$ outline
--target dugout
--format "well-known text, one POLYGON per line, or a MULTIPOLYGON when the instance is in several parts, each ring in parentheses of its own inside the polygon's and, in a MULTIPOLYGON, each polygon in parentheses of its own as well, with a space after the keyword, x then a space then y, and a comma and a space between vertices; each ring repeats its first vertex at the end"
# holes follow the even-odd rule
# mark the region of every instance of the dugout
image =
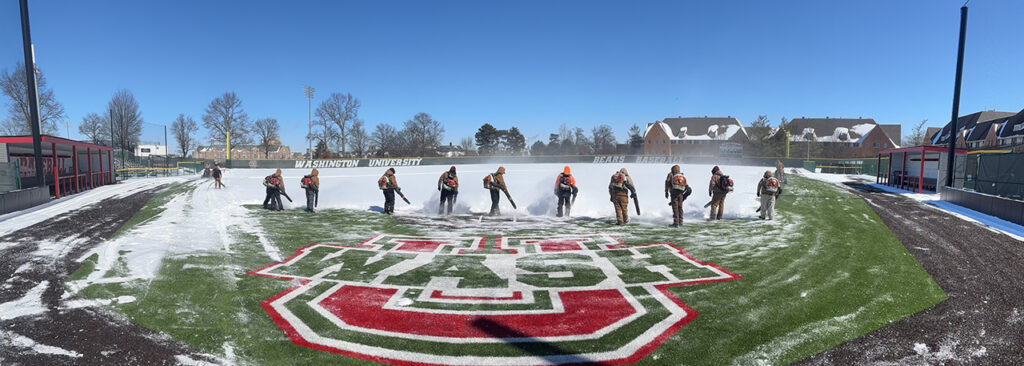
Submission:
MULTIPOLYGON (((936 192, 940 180, 945 178, 944 170, 948 148, 936 146, 916 146, 911 147, 883 150, 878 153, 877 158, 878 169, 876 175, 876 183, 921 193, 925 191, 936 192), (883 164, 882 159, 888 159, 888 164, 883 164)), ((963 163, 966 150, 958 148, 955 152, 957 157, 956 161, 963 163)))
MULTIPOLYGON (((77 141, 46 135, 41 136, 45 184, 50 187, 50 194, 58 198, 64 195, 75 193, 114 182, 112 148, 104 146, 77 141)), ((15 189, 35 187, 39 181, 36 172, 32 136, 0 136, 0 164, 17 166, 16 183, 15 189)))

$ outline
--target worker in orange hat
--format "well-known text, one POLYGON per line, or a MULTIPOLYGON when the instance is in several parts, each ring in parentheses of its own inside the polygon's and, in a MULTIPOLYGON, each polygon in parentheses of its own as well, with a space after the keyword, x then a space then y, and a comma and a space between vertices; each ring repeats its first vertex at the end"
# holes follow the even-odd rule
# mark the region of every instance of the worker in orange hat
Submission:
POLYGON ((578 193, 578 189, 574 178, 571 173, 569 166, 565 166, 562 173, 561 173, 556 177, 555 188, 555 194, 558 198, 557 209, 557 216, 562 217, 564 212, 564 216, 569 216, 571 207, 578 193))

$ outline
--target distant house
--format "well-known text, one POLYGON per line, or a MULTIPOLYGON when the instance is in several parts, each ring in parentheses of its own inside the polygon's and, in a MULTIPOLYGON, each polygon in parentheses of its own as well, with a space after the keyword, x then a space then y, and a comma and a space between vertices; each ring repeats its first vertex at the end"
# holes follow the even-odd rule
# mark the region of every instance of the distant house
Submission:
POLYGON ((942 128, 936 127, 927 127, 925 134, 925 144, 928 145, 932 145, 931 141, 932 142, 937 134, 942 131, 942 128))
POLYGON ((736 118, 730 117, 679 117, 666 119, 647 124, 643 139, 643 154, 648 155, 681 156, 705 156, 742 155, 742 147, 748 140, 748 136, 744 128, 736 118))
POLYGON ((842 158, 849 158, 875 156, 879 151, 891 148, 899 147, 901 125, 879 125, 871 118, 827 118, 798 118, 791 120, 786 129, 790 134, 791 155, 800 156, 800 151, 810 151, 811 157, 842 158))
MULTIPOLYGON (((288 147, 283 145, 271 146, 269 154, 265 152, 261 146, 255 145, 232 145, 230 159, 234 160, 281 159, 292 159, 293 155, 288 147)), ((196 159, 204 160, 223 161, 227 158, 226 153, 226 146, 222 145, 210 145, 208 146, 200 146, 192 153, 192 157, 196 159)))
MULTIPOLYGON (((982 111, 959 117, 957 120, 956 147, 967 149, 980 149, 989 148, 998 144, 997 132, 1007 120, 1016 114, 1011 112, 989 111, 982 111)), ((935 134, 931 141, 932 145, 944 145, 948 146, 951 136, 950 129, 950 123, 947 123, 939 133, 935 134)))
POLYGON ((1001 148, 1011 148, 1015 151, 1024 151, 1024 110, 1021 110, 1019 113, 1006 119, 1002 124, 998 130, 997 137, 998 141, 997 145, 1001 148))

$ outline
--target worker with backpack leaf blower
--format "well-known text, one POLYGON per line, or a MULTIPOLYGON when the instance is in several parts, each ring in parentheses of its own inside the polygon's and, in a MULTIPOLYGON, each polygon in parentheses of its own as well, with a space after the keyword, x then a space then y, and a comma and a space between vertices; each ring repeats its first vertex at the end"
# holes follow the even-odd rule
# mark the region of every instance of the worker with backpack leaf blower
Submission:
POLYGON ((402 194, 401 189, 398 185, 395 176, 395 170, 392 166, 377 181, 378 187, 383 193, 385 200, 383 212, 385 214, 392 215, 394 212, 394 198, 396 193, 408 204, 412 203, 402 194))
POLYGON ((318 195, 320 184, 319 185, 318 170, 314 167, 310 174, 303 177, 300 181, 300 186, 305 190, 307 202, 306 211, 311 213, 314 212, 314 208, 318 205, 318 195))
POLYGON ((489 191, 491 200, 491 207, 488 216, 493 216, 500 215, 500 210, 499 205, 500 197, 499 192, 504 192, 514 210, 518 208, 510 195, 503 177, 506 171, 503 166, 499 166, 496 172, 485 176, 483 180, 483 187, 489 191))
POLYGON ((673 213, 673 224, 669 225, 672 227, 678 227, 682 225, 683 221, 683 203, 693 191, 688 184, 687 180, 683 174, 679 165, 673 165, 665 181, 665 197, 670 199, 669 205, 671 206, 673 213))
POLYGON ((557 176, 554 191, 555 195, 558 197, 557 208, 557 217, 563 217, 563 211, 565 216, 569 216, 571 207, 574 204, 578 191, 575 180, 571 173, 569 166, 565 166, 562 173, 557 176))
POLYGON ((455 166, 451 166, 450 169, 442 173, 438 181, 437 188, 440 193, 440 204, 438 212, 438 215, 451 215, 458 193, 458 179, 455 166), (447 210, 445 210, 445 204, 447 201, 447 210))
POLYGON ((776 199, 782 192, 781 182, 778 178, 774 177, 771 171, 766 171, 762 179, 759 181, 757 189, 757 197, 760 197, 760 207, 757 212, 760 212, 760 219, 774 220, 774 208, 776 199))
POLYGON ((711 206, 711 210, 709 216, 709 220, 721 220, 724 212, 724 202, 727 194, 733 191, 734 182, 728 176, 724 174, 718 166, 714 166, 712 170, 712 175, 709 186, 709 195, 713 199, 705 207, 711 206))
POLYGON ((609 191, 610 199, 614 206, 616 214, 616 221, 617 225, 622 225, 629 222, 629 212, 628 208, 630 196, 636 202, 637 215, 640 214, 636 191, 635 187, 631 178, 625 168, 622 168, 611 176, 610 182, 608 187, 609 191))
POLYGON ((293 200, 286 194, 285 190, 281 174, 282 174, 281 169, 277 169, 274 174, 265 177, 263 184, 266 188, 266 197, 263 203, 264 208, 274 211, 279 211, 283 210, 283 204, 281 200, 281 195, 284 195, 290 203, 293 200))

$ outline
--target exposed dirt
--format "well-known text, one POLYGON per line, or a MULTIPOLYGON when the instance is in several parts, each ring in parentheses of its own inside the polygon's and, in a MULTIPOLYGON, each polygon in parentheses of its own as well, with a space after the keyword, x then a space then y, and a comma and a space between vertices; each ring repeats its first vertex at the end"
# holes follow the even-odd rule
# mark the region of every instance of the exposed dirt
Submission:
POLYGON ((848 184, 855 193, 864 198, 909 251, 949 296, 947 300, 928 309, 798 363, 805 365, 889 364, 1000 365, 1024 364, 1024 243, 975 223, 963 220, 932 207, 895 194, 885 193, 864 184, 848 184))
POLYGON ((140 327, 105 309, 94 307, 62 309, 62 285, 67 277, 79 267, 77 259, 90 249, 111 237, 122 225, 145 205, 160 189, 154 189, 123 197, 104 200, 53 218, 38 225, 22 229, 0 238, 0 242, 15 244, 0 251, 0 281, 5 285, 0 288, 0 303, 20 298, 28 291, 43 281, 49 281, 41 300, 49 311, 39 315, 21 317, 0 322, 0 340, 11 333, 29 338, 39 344, 61 348, 81 354, 78 358, 29 351, 23 347, 6 345, 0 348, 0 365, 178 365, 175 355, 186 355, 196 360, 208 360, 184 345, 156 332, 140 327), (41 241, 59 241, 68 245, 53 256, 37 254, 41 241))

